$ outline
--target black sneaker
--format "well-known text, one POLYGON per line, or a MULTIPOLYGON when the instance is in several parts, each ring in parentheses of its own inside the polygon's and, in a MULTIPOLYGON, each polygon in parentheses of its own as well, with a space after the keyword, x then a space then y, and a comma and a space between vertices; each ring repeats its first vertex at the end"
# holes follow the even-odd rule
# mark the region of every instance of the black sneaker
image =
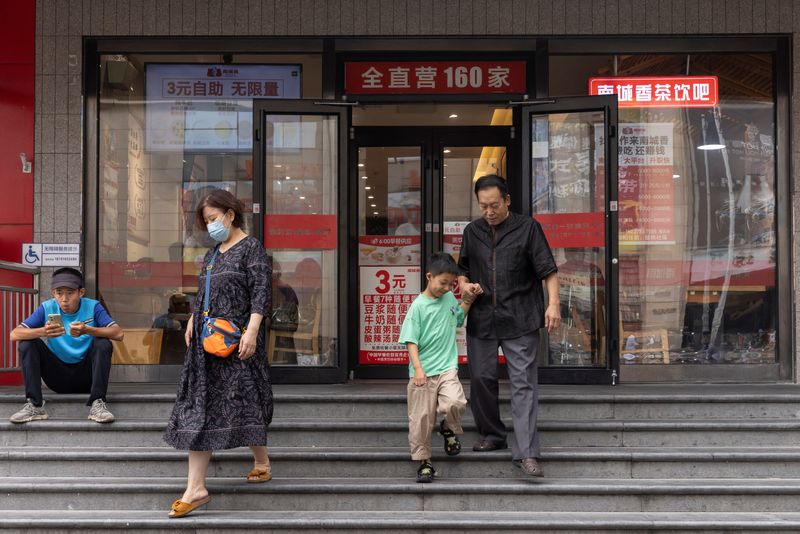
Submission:
POLYGON ((421 463, 417 471, 417 483, 428 483, 432 482, 436 472, 431 463, 426 461, 426 462, 421 463))
POLYGON ((452 430, 444 428, 444 421, 441 421, 440 425, 439 434, 443 436, 444 440, 444 451, 449 456, 453 456, 458 455, 461 451, 461 445, 460 441, 456 435, 452 430))

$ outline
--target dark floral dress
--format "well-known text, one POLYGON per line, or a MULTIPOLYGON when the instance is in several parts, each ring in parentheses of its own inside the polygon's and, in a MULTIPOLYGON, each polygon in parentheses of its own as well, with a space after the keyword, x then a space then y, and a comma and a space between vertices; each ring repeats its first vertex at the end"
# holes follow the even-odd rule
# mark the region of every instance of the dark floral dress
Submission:
POLYGON ((264 335, 270 304, 271 263, 261 243, 249 235, 223 253, 218 253, 211 273, 210 316, 228 319, 241 328, 246 326, 252 313, 261 313, 264 317, 257 339, 257 347, 253 356, 245 361, 240 360, 236 351, 225 359, 204 352, 200 336, 205 288, 206 267, 210 261, 213 249, 206 254, 198 285, 199 290, 195 300, 193 322, 193 338, 187 351, 178 386, 176 402, 163 439, 176 449, 201 451, 226 449, 244 446, 262 446, 267 444, 267 430, 273 415, 273 398, 264 335))

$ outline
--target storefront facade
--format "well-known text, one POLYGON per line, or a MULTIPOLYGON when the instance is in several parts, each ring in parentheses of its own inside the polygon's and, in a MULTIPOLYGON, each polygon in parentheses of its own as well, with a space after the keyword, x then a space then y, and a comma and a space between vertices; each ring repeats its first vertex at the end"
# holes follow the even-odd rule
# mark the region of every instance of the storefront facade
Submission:
POLYGON ((192 223, 195 203, 211 188, 226 188, 245 202, 248 230, 264 242, 274 262, 272 326, 268 333, 275 379, 284 382, 339 382, 350 378, 401 378, 407 373, 401 348, 394 343, 405 309, 423 284, 426 255, 440 249, 457 255, 463 226, 478 216, 471 185, 478 176, 494 172, 508 176, 513 209, 542 222, 559 266, 563 326, 542 342, 540 381, 552 383, 794 381, 796 370, 792 232, 791 119, 792 29, 765 8, 763 25, 753 1, 751 18, 716 12, 717 7, 687 1, 651 20, 647 2, 340 2, 302 2, 297 10, 283 2, 169 2, 169 13, 157 13, 153 2, 57 4, 65 18, 42 7, 38 23, 37 140, 54 134, 66 148, 65 168, 37 168, 35 241, 60 239, 81 243, 89 291, 98 294, 127 334, 115 352, 117 381, 174 381, 183 358, 183 331, 197 287, 198 263, 211 243, 192 223), (66 189, 50 192, 41 188, 51 176, 67 174, 66 189), (68 206, 64 220, 47 220, 46 213, 63 202, 68 206))

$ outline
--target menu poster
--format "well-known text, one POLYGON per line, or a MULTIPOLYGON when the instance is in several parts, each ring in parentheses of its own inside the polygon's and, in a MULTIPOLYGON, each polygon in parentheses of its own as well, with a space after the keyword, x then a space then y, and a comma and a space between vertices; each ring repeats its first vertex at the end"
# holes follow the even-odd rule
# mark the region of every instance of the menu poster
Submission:
POLYGON ((367 235, 359 237, 359 265, 388 265, 400 265, 419 266, 421 262, 421 239, 420 235, 412 236, 398 236, 367 235))
POLYGON ((618 183, 620 244, 675 244, 675 222, 674 217, 675 189, 673 175, 673 123, 627 123, 620 124, 618 145, 619 157, 619 178, 618 183))
POLYGON ((406 346, 397 342, 402 324, 409 307, 420 291, 420 268, 407 266, 395 267, 361 267, 360 268, 360 341, 359 364, 409 364, 406 346))

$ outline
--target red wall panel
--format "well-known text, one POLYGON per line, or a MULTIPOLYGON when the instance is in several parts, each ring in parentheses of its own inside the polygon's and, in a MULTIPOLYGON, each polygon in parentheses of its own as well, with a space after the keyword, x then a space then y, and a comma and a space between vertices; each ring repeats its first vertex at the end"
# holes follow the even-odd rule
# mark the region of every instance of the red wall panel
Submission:
MULTIPOLYGON (((0 4, 0 50, 0 63, 28 63, 33 64, 35 57, 35 0, 2 0, 0 4)), ((55 2, 46 2, 42 5, 55 9, 55 2)), ((60 23, 66 24, 67 20, 60 23)))

